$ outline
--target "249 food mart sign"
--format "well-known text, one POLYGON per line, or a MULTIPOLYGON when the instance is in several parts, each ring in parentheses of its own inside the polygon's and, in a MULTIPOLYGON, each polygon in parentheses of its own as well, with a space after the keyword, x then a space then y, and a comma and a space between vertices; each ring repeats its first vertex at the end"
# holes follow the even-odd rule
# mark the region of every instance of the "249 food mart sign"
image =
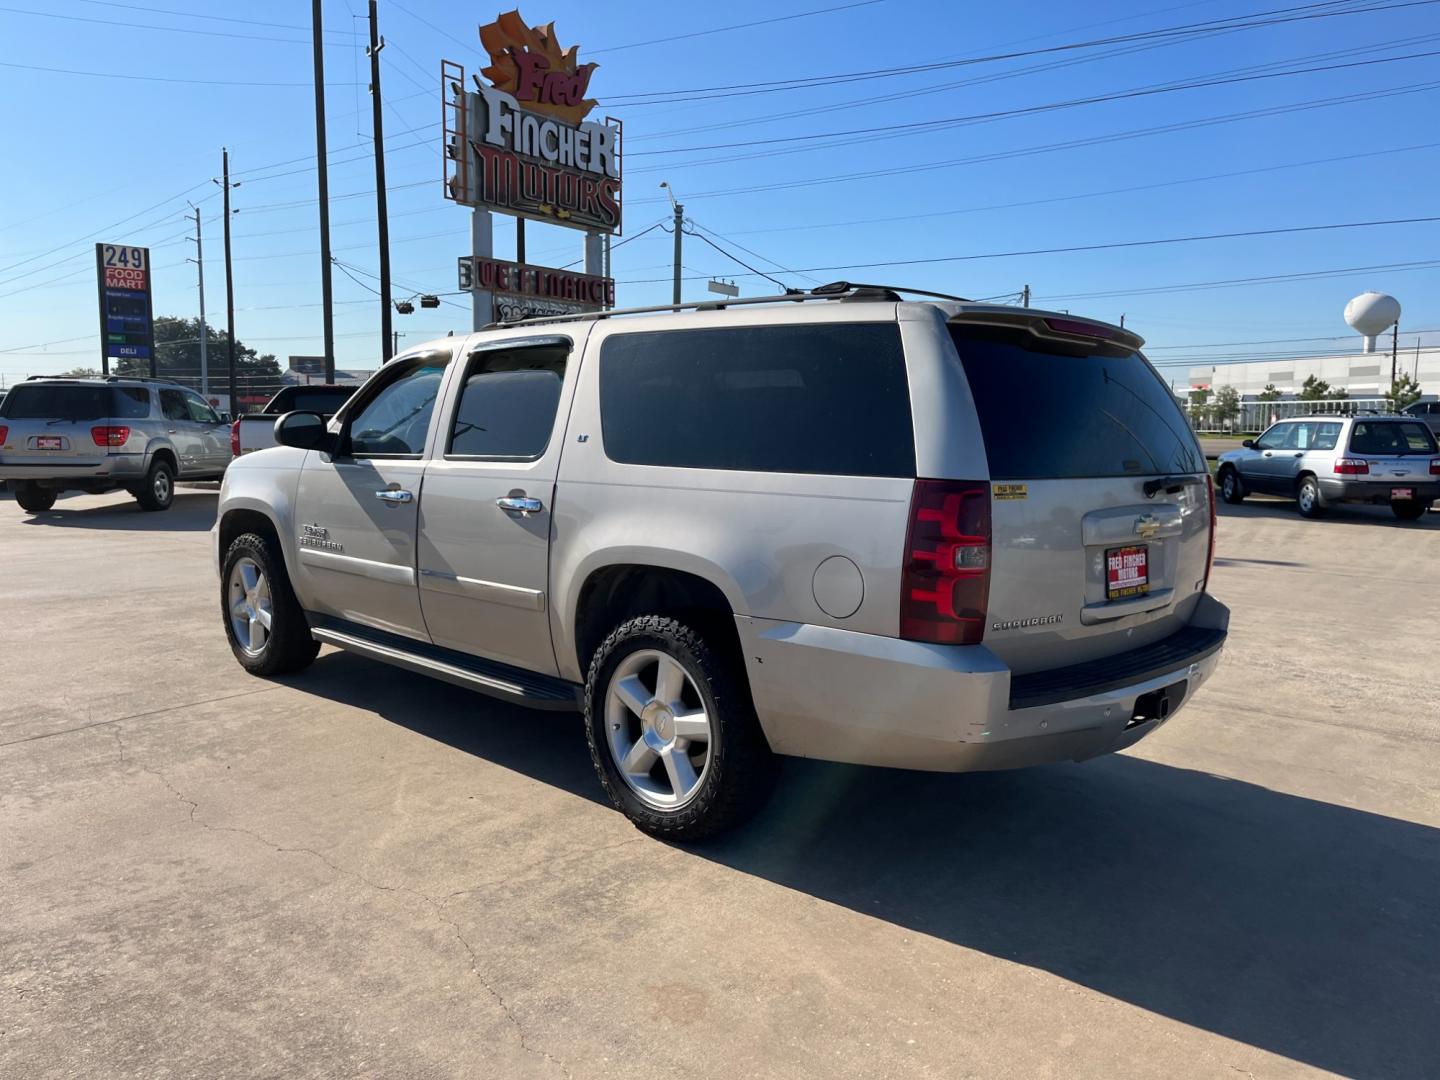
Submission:
POLYGON ((598 233, 617 233, 621 225, 621 128, 618 122, 595 123, 584 119, 598 103, 586 96, 596 63, 578 64, 578 46, 561 49, 552 23, 532 29, 515 10, 478 30, 491 63, 473 78, 474 92, 448 80, 446 93, 452 96, 448 111, 446 196, 463 204, 598 233))

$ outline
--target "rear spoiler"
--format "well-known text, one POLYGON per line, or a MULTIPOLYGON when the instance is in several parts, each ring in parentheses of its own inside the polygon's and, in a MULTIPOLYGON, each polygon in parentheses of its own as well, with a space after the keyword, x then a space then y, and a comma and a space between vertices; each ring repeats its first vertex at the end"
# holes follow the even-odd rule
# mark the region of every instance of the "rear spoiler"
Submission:
POLYGON ((985 324, 1026 330, 1039 337, 1075 343, 1090 343, 1101 341, 1118 345, 1137 351, 1144 345, 1144 339, 1131 331, 1108 323, 1062 314, 1026 309, 992 308, 961 310, 949 318, 949 323, 985 324))

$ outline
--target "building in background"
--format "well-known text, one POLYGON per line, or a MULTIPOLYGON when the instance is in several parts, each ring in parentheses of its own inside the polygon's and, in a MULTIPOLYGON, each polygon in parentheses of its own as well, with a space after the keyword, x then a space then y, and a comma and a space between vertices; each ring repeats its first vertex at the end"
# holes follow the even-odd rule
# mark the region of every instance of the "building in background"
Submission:
POLYGON ((1278 418, 1322 412, 1388 411, 1389 403, 1385 396, 1392 386, 1392 364, 1394 377, 1407 376, 1419 382, 1422 400, 1440 400, 1440 346, 1403 345, 1392 354, 1388 332, 1399 319, 1400 305, 1392 297, 1372 292, 1355 297, 1345 308, 1346 321, 1362 336, 1362 349, 1350 353, 1243 360, 1222 364, 1190 367, 1187 382, 1192 407, 1202 398, 1211 405, 1227 386, 1239 394, 1239 416, 1222 420, 1213 416, 1196 424, 1202 428, 1259 431, 1278 418), (1302 401, 1308 379, 1326 384, 1331 397, 1302 401))

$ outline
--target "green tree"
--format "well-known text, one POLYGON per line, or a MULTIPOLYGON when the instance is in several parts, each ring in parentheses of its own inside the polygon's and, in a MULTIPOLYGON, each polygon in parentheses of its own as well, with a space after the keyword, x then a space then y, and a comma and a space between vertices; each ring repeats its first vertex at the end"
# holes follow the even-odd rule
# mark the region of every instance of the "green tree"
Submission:
MULTIPOLYGON (((154 319, 155 351, 158 376, 175 380, 198 389, 200 382, 199 320, 161 316, 154 319)), ((237 390, 241 400, 239 409, 232 402, 231 411, 242 412, 248 398, 258 406, 280 389, 282 371, 273 354, 260 354, 237 339, 235 349, 237 390)), ((207 325, 207 357, 211 390, 225 393, 228 382, 228 333, 207 325)), ((149 371, 148 359, 122 358, 114 366, 115 373, 125 375, 146 375, 149 371)))
POLYGON ((1233 421, 1239 416, 1241 409, 1241 399, 1238 391, 1233 386, 1225 386, 1218 390, 1212 410, 1213 417, 1223 426, 1233 421))
POLYGON ((1198 426, 1204 423, 1205 419, 1209 412, 1208 403, 1210 392, 1208 388, 1194 388, 1189 391, 1190 411, 1190 416, 1193 423, 1198 426))
POLYGON ((60 374, 60 378, 98 378, 101 374, 99 369, 91 367, 78 366, 60 374))
POLYGON ((1348 399, 1348 392, 1343 389, 1337 389, 1328 390, 1324 397, 1325 400, 1343 401, 1348 399))
POLYGON ((1305 379, 1298 397, 1301 401, 1317 401, 1326 399, 1330 393, 1330 384, 1315 375, 1310 375, 1305 379))
POLYGON ((1280 400, 1282 397, 1282 392, 1275 387, 1273 383, 1268 383, 1263 390, 1256 398, 1262 402, 1271 402, 1280 400))
POLYGON ((1385 395, 1391 411, 1398 412, 1419 400, 1421 396, 1421 389, 1418 383, 1408 375, 1400 374, 1385 395))

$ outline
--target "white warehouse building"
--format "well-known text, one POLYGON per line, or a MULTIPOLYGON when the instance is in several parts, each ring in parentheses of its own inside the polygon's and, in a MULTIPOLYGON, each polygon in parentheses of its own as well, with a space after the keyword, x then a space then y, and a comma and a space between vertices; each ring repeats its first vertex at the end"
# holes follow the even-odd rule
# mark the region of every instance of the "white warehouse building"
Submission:
POLYGON ((1236 426, 1250 431, 1262 428, 1275 418, 1307 413, 1389 408, 1384 396, 1391 385, 1392 373, 1411 376, 1420 384, 1423 400, 1440 400, 1440 346, 1399 348, 1392 359, 1389 336, 1377 337, 1399 320, 1399 304, 1393 298, 1377 293, 1362 293, 1346 307, 1346 319, 1363 337, 1364 348, 1352 353, 1249 360, 1189 368, 1188 389, 1209 391, 1211 400, 1220 389, 1232 386, 1240 395, 1243 410, 1236 426), (1346 398, 1340 401, 1298 401, 1306 380, 1313 377, 1328 384, 1331 392, 1344 391, 1346 398), (1257 399, 1270 385, 1282 394, 1280 401, 1266 402, 1257 399))

